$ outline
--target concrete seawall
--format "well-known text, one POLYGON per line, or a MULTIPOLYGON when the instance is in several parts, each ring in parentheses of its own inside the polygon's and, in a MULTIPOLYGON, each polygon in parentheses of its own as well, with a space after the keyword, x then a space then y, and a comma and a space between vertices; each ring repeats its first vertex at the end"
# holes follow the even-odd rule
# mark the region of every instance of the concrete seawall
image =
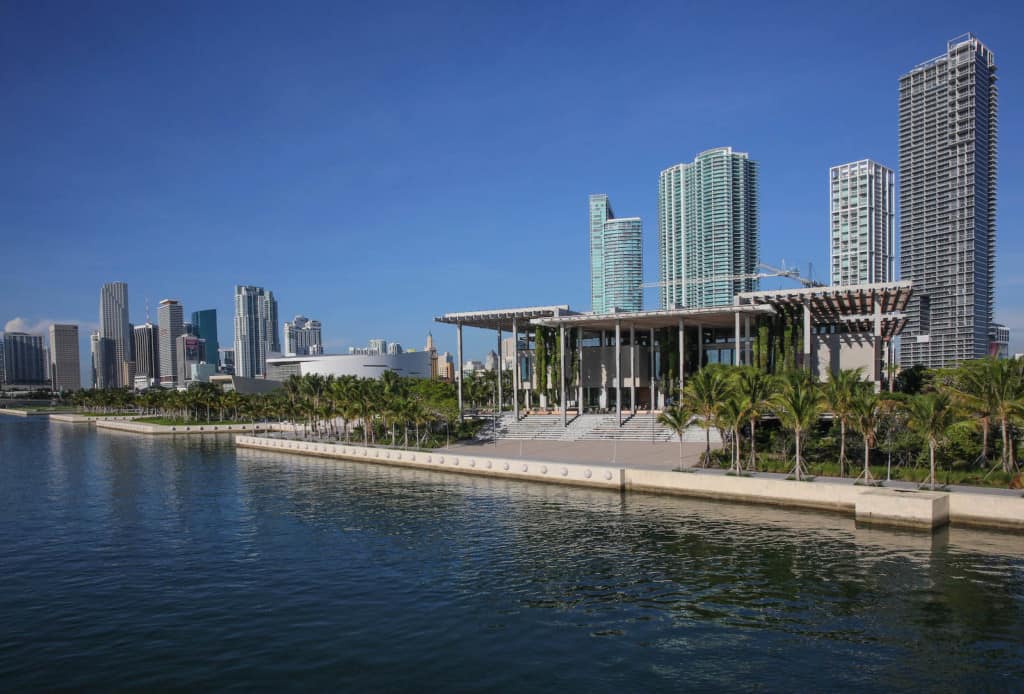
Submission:
POLYGON ((614 489, 624 492, 667 494, 830 511, 855 516, 859 523, 897 526, 931 531, 949 523, 1024 532, 1024 499, 1018 494, 990 490, 943 492, 864 486, 828 481, 798 482, 773 476, 736 477, 705 472, 692 474, 660 470, 497 457, 448 450, 416 451, 239 435, 234 440, 241 447, 371 463, 443 470, 451 472, 614 489))
MULTIPOLYGON (((99 429, 106 429, 146 435, 179 435, 245 433, 254 433, 262 431, 275 431, 282 430, 281 425, 266 423, 222 425, 197 423, 188 425, 163 425, 122 420, 113 420, 101 419, 94 424, 99 429)), ((291 430, 286 426, 284 430, 291 430)))

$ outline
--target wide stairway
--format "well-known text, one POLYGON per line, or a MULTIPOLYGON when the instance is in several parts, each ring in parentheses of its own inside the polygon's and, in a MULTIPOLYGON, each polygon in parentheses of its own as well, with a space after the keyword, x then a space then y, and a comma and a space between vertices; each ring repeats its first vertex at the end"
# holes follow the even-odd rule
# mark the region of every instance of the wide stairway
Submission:
MULTIPOLYGON (((563 427, 561 414, 529 414, 516 421, 512 413, 504 413, 497 421, 497 439, 568 441, 591 440, 619 440, 653 442, 670 442, 678 440, 672 431, 657 421, 657 415, 650 413, 638 413, 630 417, 624 414, 623 425, 618 427, 615 414, 584 414, 570 419, 568 425, 563 427)), ((684 433, 683 442, 701 443, 705 441, 704 430, 694 420, 684 433)), ((711 444, 719 444, 721 440, 717 430, 712 428, 710 432, 711 444)), ((480 434, 490 434, 492 428, 486 427, 480 434)))

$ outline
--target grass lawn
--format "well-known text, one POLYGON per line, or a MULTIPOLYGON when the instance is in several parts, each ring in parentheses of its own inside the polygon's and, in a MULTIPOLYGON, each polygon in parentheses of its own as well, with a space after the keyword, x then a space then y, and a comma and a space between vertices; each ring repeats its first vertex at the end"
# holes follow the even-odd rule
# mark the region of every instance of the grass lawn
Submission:
POLYGON ((155 416, 135 418, 133 422, 169 426, 202 426, 251 424, 253 422, 237 420, 216 420, 212 421, 198 420, 189 420, 177 418, 155 416))

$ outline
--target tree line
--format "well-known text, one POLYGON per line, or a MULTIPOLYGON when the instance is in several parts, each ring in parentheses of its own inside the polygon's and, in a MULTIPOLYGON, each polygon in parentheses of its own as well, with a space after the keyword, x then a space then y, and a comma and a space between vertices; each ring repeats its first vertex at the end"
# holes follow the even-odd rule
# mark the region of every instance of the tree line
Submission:
MULTIPOLYGON (((868 484, 876 481, 870 465, 882 446, 915 464, 923 458, 928 462, 927 482, 933 489, 937 483, 936 467, 942 458, 962 471, 1001 472, 1003 481, 1021 483, 1014 447, 1024 422, 1024 361, 989 358, 963 362, 959 367, 930 372, 916 366, 900 385, 908 392, 876 392, 859 369, 838 371, 820 384, 805 370, 791 370, 772 376, 755 367, 708 365, 686 381, 681 398, 658 417, 660 422, 680 435, 694 421, 707 431, 701 465, 707 465, 716 454, 724 456, 734 475, 757 469, 763 461, 757 447, 772 440, 758 429, 769 423, 789 436, 781 445, 795 480, 806 478, 811 457, 820 465, 830 459, 838 462, 838 474, 844 478, 853 468, 848 456, 850 434, 855 434, 863 457, 858 478, 868 484), (710 428, 719 429, 725 442, 724 453, 711 452, 710 428), (823 442, 838 439, 838 451, 823 442), (999 432, 999 439, 993 442, 993 431, 999 432)), ((680 465, 683 460, 683 447, 680 439, 680 465)))

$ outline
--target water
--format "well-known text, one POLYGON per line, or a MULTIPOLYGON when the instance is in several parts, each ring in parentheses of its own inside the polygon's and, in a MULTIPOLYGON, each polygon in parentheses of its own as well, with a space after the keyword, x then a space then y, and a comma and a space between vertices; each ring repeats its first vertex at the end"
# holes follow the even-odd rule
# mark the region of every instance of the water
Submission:
POLYGON ((458 690, 637 691, 672 689, 847 690, 1020 690, 1024 669, 1024 537, 956 529, 936 536, 856 528, 850 519, 831 515, 534 484, 235 450, 227 437, 152 439, 30 419, 0 418, 0 686, 6 690, 65 688, 458 690))

